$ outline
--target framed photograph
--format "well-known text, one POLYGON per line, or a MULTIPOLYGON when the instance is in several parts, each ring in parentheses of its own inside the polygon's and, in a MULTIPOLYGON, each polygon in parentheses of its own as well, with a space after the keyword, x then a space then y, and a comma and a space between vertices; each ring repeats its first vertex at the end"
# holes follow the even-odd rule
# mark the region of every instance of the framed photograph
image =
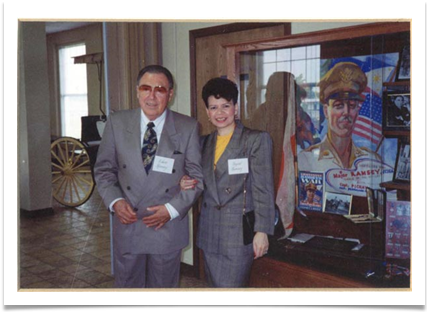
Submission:
POLYGON ((375 215, 376 208, 375 206, 377 202, 376 202, 375 198, 375 194, 374 189, 368 187, 367 186, 366 191, 368 206, 368 213, 370 217, 374 217, 375 215))
POLYGON ((393 91, 395 92, 387 91, 383 93, 383 117, 383 130, 403 130, 408 131, 410 130, 411 116, 411 110, 410 93, 409 91, 403 92, 393 91))
POLYGON ((386 207, 387 196, 386 191, 379 189, 377 190, 376 191, 377 206, 376 213, 376 217, 382 220, 384 219, 386 207))
POLYGON ((411 172, 411 155, 410 144, 408 143, 400 142, 398 145, 398 150, 394 171, 394 178, 393 180, 397 182, 410 182, 411 172))
POLYGON ((352 195, 339 193, 325 192, 325 198, 323 211, 327 213, 337 214, 342 215, 350 215, 351 211, 352 195))
POLYGON ((323 210, 324 176, 324 172, 316 172, 300 171, 298 181, 298 191, 299 197, 298 204, 299 208, 309 210, 317 211, 322 212, 323 210))
POLYGON ((410 80, 410 46, 404 46, 399 58, 396 75, 396 81, 399 81, 410 80))

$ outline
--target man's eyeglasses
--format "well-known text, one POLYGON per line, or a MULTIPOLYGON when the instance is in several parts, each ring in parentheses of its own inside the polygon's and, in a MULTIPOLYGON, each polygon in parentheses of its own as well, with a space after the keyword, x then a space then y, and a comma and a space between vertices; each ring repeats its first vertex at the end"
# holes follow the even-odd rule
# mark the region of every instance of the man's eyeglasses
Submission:
POLYGON ((346 104, 349 106, 349 109, 354 110, 360 109, 362 105, 362 102, 355 100, 335 100, 332 104, 333 108, 340 110, 343 109, 346 104))
POLYGON ((153 90, 156 95, 163 95, 167 94, 168 91, 166 87, 161 86, 157 86, 153 87, 148 85, 140 85, 138 88, 139 91, 145 93, 151 93, 152 91, 153 90))

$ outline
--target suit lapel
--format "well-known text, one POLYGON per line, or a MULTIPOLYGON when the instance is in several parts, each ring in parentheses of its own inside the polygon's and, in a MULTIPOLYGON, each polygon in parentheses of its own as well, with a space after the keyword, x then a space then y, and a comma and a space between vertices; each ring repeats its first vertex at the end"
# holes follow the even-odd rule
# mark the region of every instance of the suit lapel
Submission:
POLYGON ((178 139, 179 139, 179 135, 177 132, 174 119, 173 114, 168 108, 167 110, 167 114, 158 148, 156 154, 156 155, 171 158, 175 150, 179 148, 178 139))
POLYGON ((214 200, 220 205, 220 202, 218 194, 214 168, 214 156, 216 144, 216 139, 217 133, 216 131, 212 133, 206 138, 207 142, 205 143, 204 148, 202 159, 203 169, 203 174, 205 178, 206 192, 212 192, 214 200))
POLYGON ((130 145, 130 155, 135 155, 135 162, 139 167, 138 169, 146 174, 143 164, 141 150, 141 143, 142 145, 141 138, 141 109, 135 109, 131 120, 128 124, 127 128, 125 130, 129 139, 128 141, 130 145))

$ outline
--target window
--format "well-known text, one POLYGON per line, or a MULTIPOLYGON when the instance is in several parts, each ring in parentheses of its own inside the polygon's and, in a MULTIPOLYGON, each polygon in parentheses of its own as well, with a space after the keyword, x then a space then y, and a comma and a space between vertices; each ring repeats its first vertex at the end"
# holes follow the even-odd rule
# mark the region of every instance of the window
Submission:
POLYGON ((61 135, 81 139, 81 116, 88 116, 87 76, 86 71, 86 64, 74 64, 74 60, 73 57, 86 54, 86 49, 85 44, 77 44, 60 47, 59 50, 59 67, 61 110, 61 135))
MULTIPOLYGON (((320 45, 311 45, 305 47, 287 48, 260 52, 263 69, 263 79, 260 86, 260 98, 259 103, 265 102, 265 97, 268 80, 275 72, 289 72, 293 74, 297 82, 306 92, 307 96, 302 101, 301 105, 306 112, 313 118, 318 118, 320 112, 318 98, 318 90, 317 83, 320 78, 320 67, 318 66, 320 62, 320 45)), ((318 123, 315 127, 319 127, 318 123)))

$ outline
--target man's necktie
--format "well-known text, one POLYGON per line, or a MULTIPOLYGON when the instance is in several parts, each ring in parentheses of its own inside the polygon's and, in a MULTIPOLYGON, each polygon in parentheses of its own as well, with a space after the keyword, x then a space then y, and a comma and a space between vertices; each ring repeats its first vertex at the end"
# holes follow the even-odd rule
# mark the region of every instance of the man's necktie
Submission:
POLYGON ((153 129, 155 125, 154 124, 153 122, 149 122, 147 126, 147 129, 144 136, 142 151, 142 157, 144 166, 147 173, 149 173, 156 151, 158 143, 156 133, 154 129, 153 129))

